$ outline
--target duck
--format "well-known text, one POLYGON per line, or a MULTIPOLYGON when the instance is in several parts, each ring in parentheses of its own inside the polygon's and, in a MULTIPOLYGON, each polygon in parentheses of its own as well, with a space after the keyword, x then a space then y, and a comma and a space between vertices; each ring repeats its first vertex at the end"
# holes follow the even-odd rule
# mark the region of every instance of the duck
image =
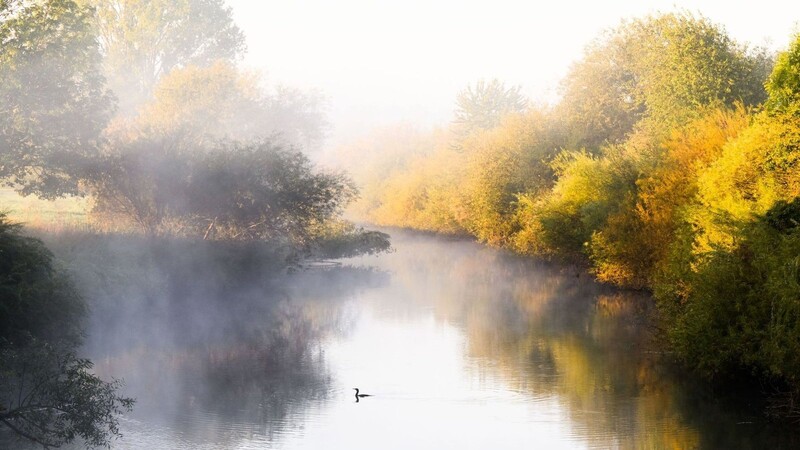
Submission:
POLYGON ((356 391, 355 394, 356 401, 359 401, 359 399, 365 397, 369 397, 373 395, 369 394, 360 394, 359 392, 359 388, 352 388, 356 391))

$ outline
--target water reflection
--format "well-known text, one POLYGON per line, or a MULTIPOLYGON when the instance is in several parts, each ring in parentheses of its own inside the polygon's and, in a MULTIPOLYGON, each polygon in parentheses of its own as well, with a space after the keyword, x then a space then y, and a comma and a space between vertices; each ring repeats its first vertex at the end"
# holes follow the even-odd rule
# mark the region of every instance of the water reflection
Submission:
POLYGON ((107 314, 101 307, 96 311, 88 348, 103 374, 125 375, 128 394, 139 398, 134 413, 124 423, 122 448, 515 448, 533 446, 544 448, 779 448, 800 444, 793 432, 768 426, 743 413, 736 413, 676 379, 660 360, 651 340, 649 301, 640 295, 604 288, 573 271, 514 257, 470 243, 394 232, 395 254, 346 261, 347 265, 310 269, 287 277, 251 278, 231 283, 229 278, 209 273, 181 276, 159 274, 157 261, 144 289, 131 287, 125 314, 107 314), (355 385, 374 396, 356 403, 352 389, 355 385))
POLYGON ((118 445, 133 448, 197 448, 205 446, 219 448, 238 447, 242 442, 276 444, 284 433, 303 428, 310 410, 322 408, 330 397, 330 373, 325 363, 321 341, 346 331, 347 311, 341 304, 356 292, 386 283, 389 275, 369 268, 334 266, 286 275, 267 272, 267 278, 252 280, 248 283, 234 283, 225 275, 199 272, 198 276, 177 275, 155 264, 146 286, 117 286, 111 291, 129 296, 126 302, 119 302, 115 307, 124 309, 125 314, 114 314, 114 308, 96 308, 87 349, 102 376, 125 375, 125 392, 137 398, 136 408, 124 424, 126 438, 118 445))

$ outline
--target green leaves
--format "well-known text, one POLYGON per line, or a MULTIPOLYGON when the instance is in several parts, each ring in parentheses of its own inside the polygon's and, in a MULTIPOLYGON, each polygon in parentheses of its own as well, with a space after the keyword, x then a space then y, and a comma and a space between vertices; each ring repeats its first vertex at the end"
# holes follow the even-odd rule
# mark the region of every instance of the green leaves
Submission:
POLYGON ((77 192, 78 180, 91 168, 91 161, 97 151, 100 133, 107 123, 112 107, 112 98, 103 88, 104 81, 100 71, 97 44, 90 25, 92 11, 67 0, 50 0, 42 2, 28 2, 13 0, 6 3, 3 12, 8 17, 0 23, 0 149, 0 179, 17 188, 24 194, 35 194, 49 198, 77 192))
POLYGON ((785 111, 793 104, 800 102, 800 34, 795 37, 788 50, 780 54, 777 59, 772 73, 766 83, 766 89, 769 94, 769 98, 766 104, 767 108, 772 111, 785 111))
POLYGON ((721 27, 702 17, 698 18, 686 13, 657 15, 624 23, 588 48, 583 59, 574 66, 564 82, 564 99, 560 108, 573 127, 574 146, 587 146, 593 151, 605 143, 620 143, 637 129, 647 129, 650 134, 667 132, 670 128, 682 125, 700 116, 706 107, 731 106, 736 102, 754 106, 764 100, 763 78, 769 66, 768 57, 760 50, 750 50, 732 40, 721 27))
POLYGON ((217 60, 233 61, 245 51, 245 41, 243 33, 232 21, 232 9, 221 0, 88 0, 96 9, 96 26, 104 57, 105 72, 111 88, 120 100, 120 109, 125 114, 135 113, 136 109, 148 100, 159 80, 174 69, 191 65, 205 67, 217 60))
POLYGON ((74 352, 82 340, 81 322, 85 314, 85 305, 70 281, 53 264, 52 255, 39 240, 21 236, 19 226, 8 222, 0 213, 0 422, 25 438, 42 445, 56 447, 80 437, 90 446, 107 446, 111 438, 119 434, 116 415, 131 408, 133 400, 116 395, 120 382, 106 383, 91 373, 91 362, 77 358, 74 352))
POLYGON ((119 433, 117 416, 123 412, 131 410, 134 400, 120 396, 115 392, 122 386, 119 381, 105 382, 91 373, 92 363, 85 359, 77 358, 71 349, 33 339, 21 347, 0 347, 0 401, 4 407, 0 412, 0 422, 21 436, 45 447, 59 447, 80 437, 87 447, 107 447, 119 433))

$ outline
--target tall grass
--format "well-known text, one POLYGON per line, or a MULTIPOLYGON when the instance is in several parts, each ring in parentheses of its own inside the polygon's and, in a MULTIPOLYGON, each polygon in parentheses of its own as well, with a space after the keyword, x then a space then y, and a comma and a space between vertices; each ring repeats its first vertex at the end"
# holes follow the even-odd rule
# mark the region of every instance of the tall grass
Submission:
POLYGON ((22 223, 28 228, 46 232, 60 232, 70 230, 82 230, 87 231, 91 229, 88 212, 91 208, 91 200, 87 198, 69 197, 52 200, 44 200, 32 195, 25 197, 20 195, 11 188, 0 188, 0 210, 7 211, 9 219, 13 222, 22 223))

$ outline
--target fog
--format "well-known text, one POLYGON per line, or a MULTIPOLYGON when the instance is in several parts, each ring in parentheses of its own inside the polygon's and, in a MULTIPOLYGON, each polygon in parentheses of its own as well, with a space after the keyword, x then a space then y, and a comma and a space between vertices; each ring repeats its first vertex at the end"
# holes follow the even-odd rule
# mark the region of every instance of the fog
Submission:
POLYGON ((734 39, 774 50, 784 48, 793 31, 797 30, 797 14, 774 14, 785 9, 786 3, 771 0, 754 8, 746 3, 717 1, 676 1, 670 0, 536 3, 508 0, 490 3, 478 1, 440 1, 372 2, 353 0, 334 2, 308 0, 289 2, 253 2, 245 0, 229 0, 235 19, 246 35, 248 48, 243 63, 263 71, 269 80, 305 89, 315 89, 327 96, 332 127, 327 146, 334 147, 362 135, 374 127, 405 121, 425 126, 440 125, 451 121, 456 92, 477 80, 497 78, 511 85, 520 85, 527 96, 539 103, 551 103, 559 97, 559 83, 572 63, 579 59, 585 47, 604 30, 618 25, 621 20, 659 12, 688 11, 701 14, 724 26, 734 39))
MULTIPOLYGON (((789 242, 800 206, 793 172, 768 179, 764 202, 745 211, 751 220, 728 236, 728 223, 702 214, 728 195, 714 191, 722 170, 711 170, 740 131, 770 123, 790 101, 768 75, 790 63, 774 56, 785 49, 798 20, 776 1, 753 5, 657 1, 629 3, 430 2, 181 0, 163 2, 108 0, 51 1, 9 0, 0 6, 0 323, 0 446, 155 448, 513 448, 537 443, 550 448, 718 448, 798 445, 798 429, 771 423, 761 412, 793 409, 793 378, 779 372, 768 376, 787 392, 715 392, 708 379, 687 369, 685 349, 674 344, 702 327, 677 328, 693 319, 687 298, 727 285, 724 273, 703 273, 703 262, 717 256, 738 277, 737 251, 718 253, 743 235, 789 242)), ((753 381, 755 370, 745 364, 731 369, 733 382, 753 381)), ((764 258, 765 271, 785 273, 786 261, 764 258)), ((779 258, 797 258, 788 243, 779 258)), ((697 303, 717 313, 716 302, 697 303)))

